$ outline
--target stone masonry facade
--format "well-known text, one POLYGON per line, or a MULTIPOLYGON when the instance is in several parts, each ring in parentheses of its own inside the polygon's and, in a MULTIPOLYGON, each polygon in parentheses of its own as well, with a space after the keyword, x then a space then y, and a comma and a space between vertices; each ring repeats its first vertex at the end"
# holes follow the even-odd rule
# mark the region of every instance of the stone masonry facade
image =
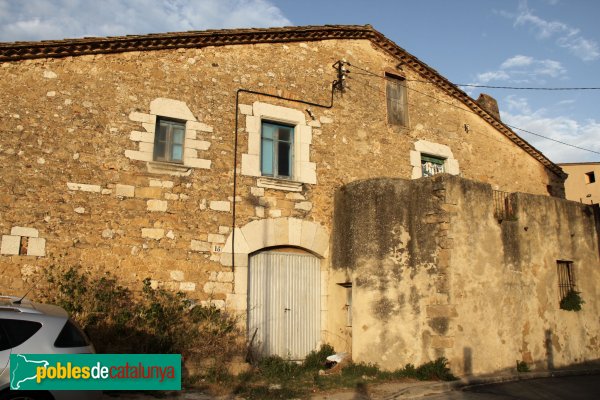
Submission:
MULTIPOLYGON (((558 168, 429 67, 369 27, 308 27, 214 32, 140 37, 126 46, 127 39, 78 40, 45 44, 41 54, 34 45, 8 44, 0 45, 0 76, 2 83, 0 142, 0 236, 0 293, 21 294, 32 271, 62 265, 115 273, 123 283, 135 288, 148 276, 154 285, 185 292, 191 299, 245 313, 248 255, 265 248, 280 246, 301 248, 321 258, 323 340, 347 347, 351 329, 340 322, 338 274, 331 270, 331 250, 335 191, 350 182, 382 176, 418 180, 422 154, 444 157, 448 173, 488 184, 499 191, 564 196, 564 177, 558 168), (274 121, 294 126, 292 179, 275 179, 261 175, 260 121, 274 121), (157 118, 167 118, 185 125, 182 163, 155 162, 157 118), (386 105, 386 71, 402 77, 407 88, 406 125, 388 125, 386 105), (342 59, 350 63, 345 90, 332 90, 332 82, 339 78, 333 65, 342 59), (352 75, 353 65, 370 73, 352 75)), ((427 217, 440 227, 438 257, 442 269, 452 240, 446 233, 447 214, 452 214, 453 204, 444 204, 441 213, 427 217)), ((439 313, 452 314, 443 302, 427 311, 434 320, 439 313)), ((443 287, 446 281, 440 272, 438 286, 443 287)))

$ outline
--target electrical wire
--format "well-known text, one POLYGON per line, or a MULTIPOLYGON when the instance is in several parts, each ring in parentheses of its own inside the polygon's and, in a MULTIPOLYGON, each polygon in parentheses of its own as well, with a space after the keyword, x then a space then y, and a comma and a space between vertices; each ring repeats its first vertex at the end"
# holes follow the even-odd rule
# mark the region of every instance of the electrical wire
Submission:
MULTIPOLYGON (((585 148, 561 141, 524 129, 506 123, 502 123, 508 127, 552 141, 563 145, 597 154, 600 154, 600 152, 585 148)), ((413 88, 406 86, 407 89, 421 94, 458 109, 478 115, 478 114, 471 110, 456 105, 419 91, 413 88)), ((350 72, 350 78, 353 74, 358 75, 367 75, 386 80, 391 80, 388 77, 379 75, 368 70, 350 63, 347 64, 366 73, 350 72)), ((431 84, 434 82, 417 80, 407 80, 407 81, 431 84)), ((600 88, 581 88, 584 90, 600 89, 600 88)), ((559 90, 557 87, 551 90, 559 90)), ((467 85, 457 85, 460 86, 469 86, 467 85)))

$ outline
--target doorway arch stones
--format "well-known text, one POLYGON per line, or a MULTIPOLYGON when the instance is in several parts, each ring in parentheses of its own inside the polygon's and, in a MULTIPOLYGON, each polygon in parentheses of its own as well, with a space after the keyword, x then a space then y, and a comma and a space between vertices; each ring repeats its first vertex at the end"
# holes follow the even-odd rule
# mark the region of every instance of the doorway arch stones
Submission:
POLYGON ((292 218, 269 218, 252 221, 240 228, 235 228, 235 248, 232 252, 233 233, 229 234, 222 252, 220 261, 223 266, 232 266, 235 255, 234 282, 233 294, 227 295, 227 306, 239 311, 247 311, 248 262, 250 254, 261 249, 277 246, 292 246, 304 249, 323 259, 328 257, 330 236, 326 229, 321 225, 315 222, 292 218))

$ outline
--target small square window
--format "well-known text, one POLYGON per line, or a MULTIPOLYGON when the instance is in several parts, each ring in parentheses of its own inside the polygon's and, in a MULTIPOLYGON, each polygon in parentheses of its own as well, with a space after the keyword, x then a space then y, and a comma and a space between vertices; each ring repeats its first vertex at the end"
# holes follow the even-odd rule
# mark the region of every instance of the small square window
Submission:
POLYGON ((153 157, 155 161, 160 161, 178 163, 183 163, 183 154, 185 135, 185 122, 158 117, 155 130, 154 155, 153 157))
POLYGON ((404 78, 389 74, 386 73, 386 87, 387 109, 388 124, 398 126, 407 126, 407 100, 405 80, 404 78))
POLYGON ((560 297, 562 301, 570 292, 575 290, 575 278, 574 273, 573 262, 569 261, 563 261, 559 260, 557 262, 558 284, 560 297))
POLYGON ((590 184, 595 182, 595 173, 592 171, 590 172, 585 173, 585 179, 587 184, 590 184))
POLYGON ((426 177, 445 172, 444 163, 445 165, 445 159, 433 156, 421 154, 421 160, 422 176, 426 177))
POLYGON ((294 127, 282 124, 266 121, 262 121, 261 130, 261 175, 268 176, 276 178, 291 179, 293 175, 292 165, 293 161, 294 127))

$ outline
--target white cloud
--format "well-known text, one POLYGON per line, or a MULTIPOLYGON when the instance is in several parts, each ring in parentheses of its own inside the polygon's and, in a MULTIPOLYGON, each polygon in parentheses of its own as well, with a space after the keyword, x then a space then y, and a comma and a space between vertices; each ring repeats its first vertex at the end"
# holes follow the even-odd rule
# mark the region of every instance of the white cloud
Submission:
POLYGON ((486 84, 492 82, 504 82, 516 84, 545 84, 550 77, 553 80, 566 78, 567 74, 566 70, 559 61, 551 60, 539 60, 529 56, 521 55, 515 55, 502 62, 498 69, 481 73, 477 75, 475 84, 486 84))
MULTIPOLYGON (((600 122, 590 119, 582 123, 568 116, 552 115, 545 109, 532 110, 525 98, 514 96, 509 96, 505 99, 508 111, 501 112, 502 120, 507 124, 548 137, 552 139, 600 152, 600 122)), ((543 153, 551 160, 556 163, 569 162, 600 161, 600 155, 571 147, 516 129, 513 130, 543 153)))
POLYGON ((210 29, 278 26, 291 25, 290 20, 286 18, 282 11, 269 0, 109 0, 99 1, 77 0, 50 0, 6 1, 0 0, 0 41, 20 41, 57 39, 90 36, 108 36, 210 29))
POLYGON ((517 55, 508 59, 501 64, 500 68, 503 69, 507 69, 517 67, 521 67, 528 66, 532 64, 534 60, 532 57, 521 55, 517 55))
POLYGON ((561 47, 567 49, 577 57, 585 61, 591 61, 600 58, 600 49, 597 42, 593 40, 584 38, 581 34, 579 29, 570 26, 560 21, 548 21, 534 14, 532 10, 528 8, 526 1, 522 1, 519 6, 518 13, 514 15, 506 13, 502 15, 509 16, 514 19, 514 26, 525 26, 536 32, 536 36, 541 39, 546 39, 555 38, 556 44, 561 47))

